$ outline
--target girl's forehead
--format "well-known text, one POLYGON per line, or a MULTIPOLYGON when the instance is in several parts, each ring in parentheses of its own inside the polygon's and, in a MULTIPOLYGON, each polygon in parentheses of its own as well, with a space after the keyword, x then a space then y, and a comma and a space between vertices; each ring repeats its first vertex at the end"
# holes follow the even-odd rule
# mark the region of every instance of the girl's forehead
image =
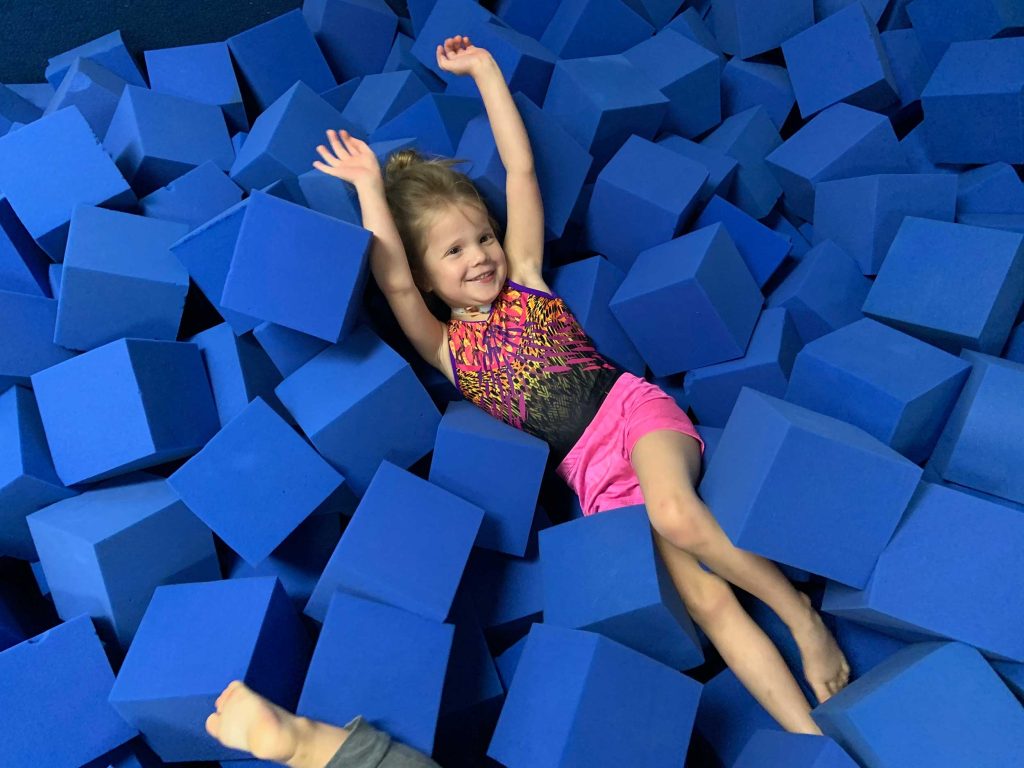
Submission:
POLYGON ((452 203, 439 210, 428 228, 431 236, 443 238, 449 235, 455 236, 467 227, 478 227, 487 223, 488 219, 487 215, 476 206, 466 203, 458 204, 452 203))

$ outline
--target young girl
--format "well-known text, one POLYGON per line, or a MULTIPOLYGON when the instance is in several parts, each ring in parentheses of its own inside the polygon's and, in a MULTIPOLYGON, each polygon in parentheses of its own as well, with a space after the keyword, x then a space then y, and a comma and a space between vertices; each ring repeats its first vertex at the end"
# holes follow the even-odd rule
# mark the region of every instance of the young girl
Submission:
POLYGON ((506 172, 507 224, 503 243, 498 239, 496 224, 469 178, 451 169, 452 160, 424 160, 412 149, 390 157, 383 175, 369 146, 345 132, 327 132, 330 148, 316 147, 323 160, 313 166, 356 186, 365 226, 375 234, 371 255, 373 275, 414 348, 457 387, 464 397, 504 421, 548 441, 557 462, 557 473, 578 493, 584 515, 633 504, 645 503, 659 551, 689 612, 748 690, 787 732, 822 733, 809 714, 811 708, 775 646, 739 604, 728 581, 761 599, 787 624, 800 650, 804 674, 817 699, 823 702, 847 684, 850 666, 806 595, 797 591, 772 561, 734 547, 696 492, 704 445, 687 415, 660 389, 603 358, 563 302, 553 294, 541 275, 544 246, 543 209, 528 136, 501 72, 490 53, 458 35, 437 48, 437 62, 445 72, 471 76, 478 86, 506 172), (424 293, 448 305, 451 319, 440 323, 428 309, 424 293))

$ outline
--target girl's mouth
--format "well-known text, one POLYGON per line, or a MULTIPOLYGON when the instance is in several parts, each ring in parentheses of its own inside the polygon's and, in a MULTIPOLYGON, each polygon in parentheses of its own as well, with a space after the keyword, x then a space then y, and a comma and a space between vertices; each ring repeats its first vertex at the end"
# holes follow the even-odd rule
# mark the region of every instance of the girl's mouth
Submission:
POLYGON ((494 273, 494 269, 476 278, 468 281, 471 282, 489 282, 493 279, 494 273))

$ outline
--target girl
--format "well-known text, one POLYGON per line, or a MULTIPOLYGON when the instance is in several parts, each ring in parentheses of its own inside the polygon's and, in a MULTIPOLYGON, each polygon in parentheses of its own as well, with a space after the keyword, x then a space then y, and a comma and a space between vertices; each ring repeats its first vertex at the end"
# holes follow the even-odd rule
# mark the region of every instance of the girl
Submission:
POLYGON ((762 599, 786 622, 800 650, 804 674, 820 702, 846 685, 850 667, 807 596, 797 591, 771 561, 734 547, 696 492, 704 445, 687 415, 659 388, 609 362, 598 353, 562 300, 554 295, 542 277, 544 234, 542 203, 527 134, 501 72, 490 53, 458 35, 436 47, 437 64, 448 73, 471 76, 478 87, 506 173, 507 225, 502 243, 495 222, 470 179, 452 169, 453 160, 424 160, 411 149, 390 156, 384 174, 366 143, 344 132, 327 131, 329 148, 320 144, 314 167, 355 185, 365 227, 373 232, 371 270, 400 325, 420 355, 437 368, 472 402, 497 417, 549 442, 559 473, 579 496, 584 515, 633 504, 645 503, 659 551, 689 612, 748 690, 787 732, 821 734, 809 713, 811 708, 775 646, 739 604, 728 581, 762 599), (450 319, 442 323, 429 311, 424 294, 450 307, 450 319))

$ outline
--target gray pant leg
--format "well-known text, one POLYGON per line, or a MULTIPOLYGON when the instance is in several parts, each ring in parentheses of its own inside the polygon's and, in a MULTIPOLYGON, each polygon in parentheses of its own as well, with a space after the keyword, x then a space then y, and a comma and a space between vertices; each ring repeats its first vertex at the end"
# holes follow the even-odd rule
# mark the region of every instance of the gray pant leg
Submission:
POLYGON ((350 735, 324 768, 440 768, 437 763, 421 753, 401 743, 393 742, 389 735, 373 727, 359 716, 345 726, 350 735))

